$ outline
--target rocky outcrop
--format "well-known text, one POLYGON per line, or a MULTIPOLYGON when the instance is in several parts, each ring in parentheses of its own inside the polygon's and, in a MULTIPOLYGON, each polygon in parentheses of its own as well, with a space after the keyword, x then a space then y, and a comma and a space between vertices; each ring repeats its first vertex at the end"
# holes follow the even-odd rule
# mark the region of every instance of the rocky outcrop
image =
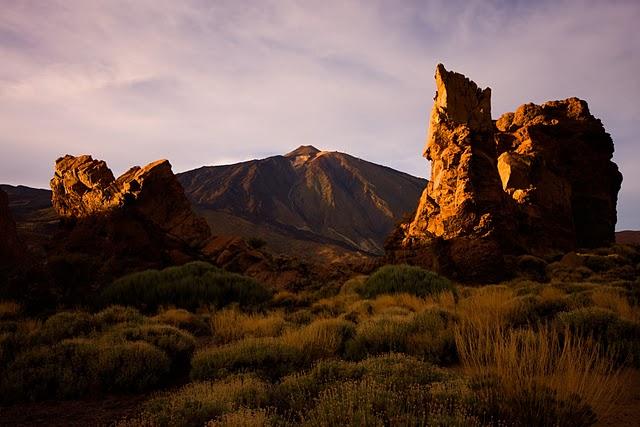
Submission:
POLYGON ((107 215, 119 210, 126 210, 159 229, 173 239, 182 241, 193 247, 202 246, 210 235, 210 231, 204 219, 194 214, 181 186, 171 169, 170 163, 166 160, 159 160, 142 167, 135 166, 116 179, 104 161, 94 160, 88 155, 76 157, 68 155, 56 161, 55 174, 51 182, 53 207, 62 218, 82 219, 87 217, 107 215))
POLYGON ((490 89, 482 89, 461 74, 449 72, 439 63, 435 76, 437 89, 424 156, 432 163, 431 176, 412 220, 399 226, 387 243, 387 252, 392 261, 421 264, 461 279, 478 280, 500 278, 506 255, 526 254, 543 255, 571 250, 577 247, 594 247, 613 243, 616 218, 616 203, 622 177, 612 160, 613 143, 600 122, 590 114, 586 102, 575 98, 538 105, 527 104, 493 122, 491 118, 490 89))
POLYGON ((580 247, 593 247, 609 245, 615 242, 616 204, 622 178, 615 163, 611 162, 614 150, 613 142, 600 121, 591 115, 586 102, 577 98, 570 98, 565 100, 548 102, 541 105, 529 104, 522 105, 513 113, 505 113, 496 121, 496 140, 498 152, 498 167, 503 189, 514 201, 518 218, 518 244, 530 252, 544 253, 550 249, 565 251, 580 247))
POLYGON ((0 189, 0 267, 11 267, 21 256, 23 249, 16 232, 16 225, 9 208, 9 202, 7 194, 4 191, 0 189))

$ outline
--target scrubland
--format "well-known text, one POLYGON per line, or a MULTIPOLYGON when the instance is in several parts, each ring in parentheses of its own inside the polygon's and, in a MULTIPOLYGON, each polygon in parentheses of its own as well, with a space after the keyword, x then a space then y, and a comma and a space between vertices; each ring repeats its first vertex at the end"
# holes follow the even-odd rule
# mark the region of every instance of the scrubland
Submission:
POLYGON ((384 266, 369 276, 353 277, 335 291, 271 290, 253 280, 200 263, 135 274, 117 280, 85 307, 65 308, 45 316, 28 313, 16 301, 0 301, 0 396, 3 407, 46 400, 99 399, 106 395, 145 396, 135 414, 125 418, 114 415, 113 424, 121 426, 451 426, 496 425, 586 426, 607 423, 616 417, 621 399, 632 391, 631 377, 640 367, 640 249, 629 246, 616 246, 607 249, 571 254, 550 263, 533 257, 518 260, 520 274, 515 279, 497 284, 462 285, 413 266, 384 266))

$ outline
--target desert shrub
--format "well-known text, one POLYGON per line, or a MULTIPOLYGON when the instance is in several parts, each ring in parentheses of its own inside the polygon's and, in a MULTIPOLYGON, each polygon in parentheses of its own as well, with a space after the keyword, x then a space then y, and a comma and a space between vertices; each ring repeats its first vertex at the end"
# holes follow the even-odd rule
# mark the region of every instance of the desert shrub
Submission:
POLYGON ((162 394, 145 403, 141 416, 120 424, 133 426, 146 425, 180 427, 199 427, 204 425, 209 421, 218 418, 241 408, 258 408, 267 401, 267 384, 253 376, 246 375, 232 377, 218 382, 198 382, 189 384, 176 391, 162 394))
POLYGON ((426 310, 426 311, 403 316, 378 316, 360 323, 357 328, 355 337, 347 343, 346 356, 350 359, 358 360, 372 355, 389 352, 401 352, 422 357, 432 362, 447 364, 457 361, 457 355, 453 331, 454 317, 446 311, 438 310, 426 310))
POLYGON ((210 327, 213 336, 216 342, 227 343, 241 339, 251 337, 255 338, 279 336, 285 328, 286 322, 282 313, 274 312, 266 314, 254 313, 244 313, 236 309, 225 309, 214 313, 210 319, 210 327))
POLYGON ((99 328, 103 330, 115 325, 122 323, 140 323, 144 320, 144 316, 136 309, 132 307, 127 307, 115 305, 106 308, 94 315, 95 321, 99 328))
POLYGON ((616 357, 618 362, 629 362, 640 367, 640 323, 621 318, 612 311, 596 307, 587 307, 564 313, 560 313, 557 318, 559 323, 567 328, 573 333, 586 338, 592 338, 601 346, 603 351, 608 352, 616 357))
POLYGON ((357 289, 360 294, 366 298, 371 298, 381 294, 392 293, 407 293, 419 296, 426 296, 446 291, 455 292, 455 289, 449 280, 434 273, 415 266, 403 265, 388 265, 380 268, 366 280, 362 286, 357 289))
POLYGON ((167 324, 187 331, 197 336, 206 335, 210 333, 210 326, 200 316, 183 309, 168 309, 162 311, 157 315, 151 318, 151 321, 163 324, 167 324))
POLYGON ((157 385, 169 374, 170 360, 162 350, 146 342, 137 341, 135 342, 124 342, 111 345, 102 345, 97 358, 97 369, 99 381, 103 391, 124 391, 128 392, 145 390, 157 385))
POLYGON ((1 396, 8 401, 38 400, 56 398, 73 398, 83 396, 91 392, 106 391, 134 391, 143 390, 156 385, 162 380, 168 371, 169 361, 166 355, 156 347, 143 342, 126 342, 106 345, 96 340, 79 338, 62 341, 51 346, 40 346, 29 349, 19 354, 2 375, 0 381, 1 396))
POLYGON ((195 353, 192 360, 191 378, 197 380, 218 379, 232 373, 251 371, 274 378, 281 376, 304 367, 305 356, 302 350, 284 343, 279 338, 249 338, 223 346, 205 348, 195 353))
POLYGON ((90 334, 95 329, 95 321, 92 315, 88 313, 79 311, 73 312, 62 312, 54 314, 45 321, 40 330, 40 337, 43 342, 50 343, 54 343, 64 339, 78 337, 90 334))
POLYGON ((601 272, 613 269, 617 267, 622 266, 628 262, 625 258, 617 254, 600 255, 596 254, 580 254, 584 261, 585 266, 595 272, 601 272))
POLYGON ((322 391, 309 411, 302 415, 302 426, 335 426, 339 425, 352 426, 415 425, 463 425, 467 426, 480 425, 478 419, 472 416, 463 401, 468 392, 463 385, 453 383, 443 384, 439 387, 428 385, 413 384, 405 388, 400 388, 387 384, 378 382, 370 378, 366 378, 336 384, 322 391))
POLYGON ((4 301, 0 301, 0 321, 16 319, 20 314, 22 310, 21 305, 14 301, 6 300, 4 301))
POLYGON ((307 411, 321 392, 334 385, 348 381, 355 381, 367 378, 390 387, 399 388, 406 388, 414 384, 426 385, 445 380, 449 377, 441 370, 428 363, 403 354, 386 354, 366 359, 360 362, 349 362, 337 359, 322 360, 316 363, 313 368, 306 372, 293 374, 286 377, 274 388, 272 399, 275 406, 283 413, 293 413, 301 415, 307 411))
POLYGON ((251 409, 243 408, 233 412, 225 414, 218 419, 210 421, 206 425, 206 427, 266 427, 272 425, 270 421, 272 416, 268 410, 264 409, 251 409))
POLYGON ((221 307, 233 302, 237 303, 243 306, 257 306, 269 300, 273 296, 271 292, 252 278, 224 271, 204 262, 194 262, 178 267, 171 267, 160 271, 156 270, 149 270, 128 275, 120 278, 103 290, 101 297, 103 304, 117 304, 140 307, 149 310, 154 310, 161 305, 171 305, 192 310, 202 305, 212 305, 216 307, 221 307))
POLYGON ((523 255, 517 258, 517 268, 519 275, 523 276, 532 280, 543 282, 547 280, 547 275, 546 270, 547 266, 547 262, 540 258, 530 255, 523 255))
POLYGON ((605 414, 617 397, 626 378, 613 365, 611 358, 600 352, 597 346, 568 332, 563 332, 550 328, 510 330, 496 324, 491 328, 477 328, 470 322, 461 322, 456 329, 456 343, 462 364, 467 374, 475 378, 474 391, 478 399, 478 411, 483 413, 483 418, 491 419, 500 424, 506 422, 516 425, 527 425, 532 420, 540 420, 542 425, 592 425, 594 414, 605 414))
POLYGON ((104 342, 142 341, 150 344, 158 348, 168 355, 172 362, 173 368, 178 368, 182 365, 187 365, 195 348, 196 341, 194 337, 187 332, 169 325, 143 324, 144 325, 132 326, 124 325, 123 327, 115 328, 102 338, 104 342))
POLYGON ((301 351, 305 354, 305 362, 310 362, 321 358, 333 356, 344 353, 345 343, 355 335, 355 325, 347 320, 337 319, 319 319, 297 330, 289 331, 280 338, 284 343, 293 347, 301 351))

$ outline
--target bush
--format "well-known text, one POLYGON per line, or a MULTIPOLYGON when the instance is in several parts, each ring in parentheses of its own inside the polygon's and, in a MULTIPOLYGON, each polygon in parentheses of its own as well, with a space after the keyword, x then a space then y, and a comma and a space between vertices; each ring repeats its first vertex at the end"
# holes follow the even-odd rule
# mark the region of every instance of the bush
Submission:
POLYGON ((44 322, 40 331, 40 337, 44 343, 54 343, 64 339, 78 337, 90 334, 94 330, 95 322, 91 314, 84 312, 61 312, 53 315, 44 322))
POLYGON ((587 307, 560 314, 557 317, 559 323, 568 328, 571 332, 580 336, 595 339, 605 352, 609 352, 617 357, 618 362, 630 362, 640 368, 640 323, 620 318, 612 311, 595 307, 587 307))
POLYGON ((181 366, 188 363, 195 348, 196 341, 194 337, 187 332, 168 325, 164 325, 144 324, 139 326, 124 326, 113 330, 102 339, 108 342, 130 341, 142 341, 150 344, 164 351, 169 357, 175 369, 181 366))
POLYGON ((423 312, 402 316, 381 316, 372 318, 358 325, 355 338, 347 343, 346 356, 351 359, 358 360, 373 355, 389 352, 401 352, 422 357, 434 363, 448 364, 457 361, 457 356, 453 328, 454 320, 453 316, 447 312, 438 310, 428 310, 423 312))
POLYGON ((155 310, 161 305, 172 305, 192 310, 204 304, 209 304, 219 308, 235 301, 242 306, 257 306, 269 300, 273 293, 251 278, 237 274, 224 271, 206 263, 200 262, 195 262, 178 267, 171 267, 160 271, 156 270, 149 270, 124 276, 103 290, 101 298, 104 304, 117 304, 135 306, 150 310, 155 310))
POLYGON ((112 326, 122 323, 142 323, 144 316, 136 309, 132 307, 127 307, 115 305, 106 308, 94 315, 96 323, 100 329, 105 330, 112 326))
POLYGON ((392 293, 407 293, 422 297, 439 293, 445 291, 450 291, 455 292, 455 289, 449 280, 434 273, 415 266, 401 265, 388 265, 380 268, 366 280, 364 284, 356 289, 360 294, 366 298, 371 298, 381 294, 392 293))
POLYGON ((198 336, 207 335, 210 333, 210 328, 206 322, 199 316, 183 309, 169 309, 160 312, 159 314, 150 319, 154 322, 170 325, 187 331, 198 336))
POLYGON ((0 382, 1 397, 7 401, 37 400, 56 398, 74 398, 84 396, 90 392, 103 391, 135 391, 147 389, 160 383, 168 371, 169 359, 160 349, 143 342, 104 343, 88 339, 65 340, 50 347, 40 346, 23 352, 9 365, 0 382))
POLYGON ((196 380, 219 379, 231 373, 251 371, 274 379, 304 367, 306 358, 302 350, 286 344, 277 338, 249 338, 244 340, 235 342, 224 346, 206 348, 195 353, 192 360, 191 379, 196 380))
POLYGON ((102 390, 107 391, 124 391, 128 392, 145 390, 157 385, 165 378, 169 371, 170 361, 166 354, 156 347, 146 342, 140 341, 136 342, 127 342, 111 345, 102 345, 97 360, 97 371, 102 390))
POLYGON ((210 319, 211 331, 216 342, 223 343, 227 343, 241 339, 251 337, 255 338, 268 337, 274 337, 279 335, 283 332, 286 322, 283 315, 278 312, 266 314, 249 314, 243 313, 236 309, 224 309, 213 314, 210 319))
POLYGON ((146 403, 141 417, 131 420, 130 425, 146 425, 180 427, 194 426, 200 427, 209 421, 240 408, 255 408, 261 406, 268 400, 267 384, 252 376, 237 376, 218 382, 205 382, 188 384, 179 390, 159 396, 146 403))

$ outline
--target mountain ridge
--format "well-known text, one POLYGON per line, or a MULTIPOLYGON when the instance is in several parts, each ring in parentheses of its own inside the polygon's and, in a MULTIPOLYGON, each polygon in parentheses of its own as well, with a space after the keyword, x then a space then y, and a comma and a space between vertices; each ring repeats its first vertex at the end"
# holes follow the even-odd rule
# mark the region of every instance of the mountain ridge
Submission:
MULTIPOLYGON (((206 166, 178 174, 187 195, 199 211, 233 214, 254 224, 262 225, 265 229, 304 241, 313 241, 371 254, 381 254, 384 240, 395 224, 404 214, 412 211, 426 180, 337 151, 323 151, 311 146, 302 145, 289 153, 227 165, 206 166)), ((220 225, 209 221, 215 235, 220 225)))

